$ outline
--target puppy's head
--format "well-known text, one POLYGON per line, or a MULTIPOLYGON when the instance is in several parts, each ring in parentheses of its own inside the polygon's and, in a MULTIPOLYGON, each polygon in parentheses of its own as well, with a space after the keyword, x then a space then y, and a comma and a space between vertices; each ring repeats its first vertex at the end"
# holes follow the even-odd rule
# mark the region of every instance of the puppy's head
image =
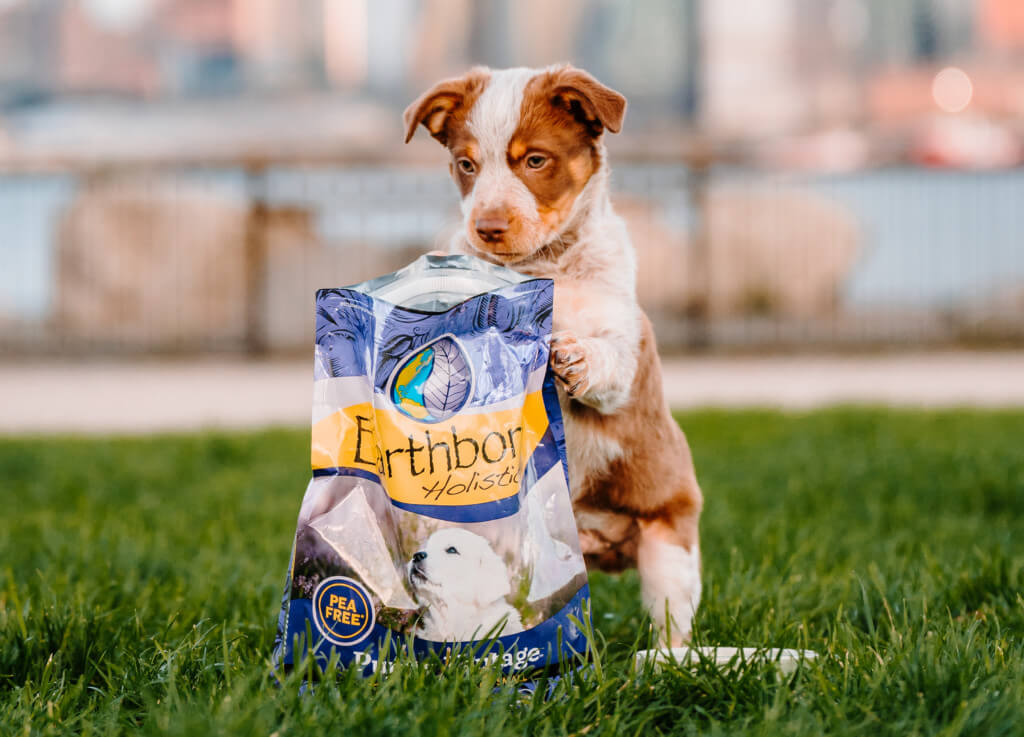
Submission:
POLYGON ((438 530, 428 539, 426 545, 414 555, 408 566, 408 577, 417 598, 427 604, 440 603, 449 608, 478 609, 500 600, 511 592, 507 567, 483 537, 459 528, 438 530))
POLYGON ((443 81, 422 95, 404 111, 407 143, 421 123, 451 154, 450 170, 461 192, 466 240, 471 248, 486 259, 511 266, 564 236, 581 204, 587 184, 603 165, 601 139, 603 131, 619 132, 625 113, 626 99, 581 70, 565 65, 542 70, 524 69, 492 70, 476 67, 463 77, 443 81))

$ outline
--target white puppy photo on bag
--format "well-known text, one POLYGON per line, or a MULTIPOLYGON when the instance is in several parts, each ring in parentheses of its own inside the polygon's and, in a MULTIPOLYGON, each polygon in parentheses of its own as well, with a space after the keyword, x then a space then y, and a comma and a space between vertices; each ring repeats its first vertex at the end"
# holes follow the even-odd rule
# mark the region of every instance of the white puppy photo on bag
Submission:
POLYGON ((505 600, 511 593, 511 584, 507 567, 485 538, 461 528, 446 528, 433 533, 420 551, 414 554, 408 565, 409 582, 418 601, 425 609, 419 626, 421 638, 433 641, 472 641, 487 636, 515 634, 523 630, 520 614, 505 600))

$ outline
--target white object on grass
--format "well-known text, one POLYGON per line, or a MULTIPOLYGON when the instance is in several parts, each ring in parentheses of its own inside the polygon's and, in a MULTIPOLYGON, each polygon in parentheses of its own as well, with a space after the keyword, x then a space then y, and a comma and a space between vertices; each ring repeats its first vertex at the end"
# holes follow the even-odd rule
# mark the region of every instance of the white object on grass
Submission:
POLYGON ((788 674, 794 671, 801 662, 807 662, 817 658, 817 652, 808 650, 765 648, 702 647, 681 647, 669 649, 650 649, 637 652, 635 662, 637 666, 642 666, 649 661, 655 667, 668 663, 676 663, 684 666, 693 665, 703 659, 709 659, 717 665, 731 667, 740 666, 752 662, 763 662, 777 665, 781 673, 788 674))

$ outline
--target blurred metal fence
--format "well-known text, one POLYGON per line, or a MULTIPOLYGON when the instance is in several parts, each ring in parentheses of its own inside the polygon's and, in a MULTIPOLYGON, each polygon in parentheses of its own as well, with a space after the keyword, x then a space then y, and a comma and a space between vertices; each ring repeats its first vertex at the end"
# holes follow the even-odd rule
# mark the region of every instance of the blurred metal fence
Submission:
MULTIPOLYGON (((312 294, 316 288, 348 284, 397 268, 426 250, 443 245, 458 216, 456 192, 443 169, 330 158, 311 161, 180 162, 101 168, 62 167, 0 172, 0 342, 4 355, 234 351, 281 353, 307 349, 312 337, 312 294)), ((639 295, 654 319, 664 348, 756 348, 1024 340, 1024 223, 1019 204, 1024 190, 1024 170, 987 173, 891 168, 836 175, 784 174, 697 162, 615 160, 613 183, 615 206, 628 220, 640 263, 639 295)))

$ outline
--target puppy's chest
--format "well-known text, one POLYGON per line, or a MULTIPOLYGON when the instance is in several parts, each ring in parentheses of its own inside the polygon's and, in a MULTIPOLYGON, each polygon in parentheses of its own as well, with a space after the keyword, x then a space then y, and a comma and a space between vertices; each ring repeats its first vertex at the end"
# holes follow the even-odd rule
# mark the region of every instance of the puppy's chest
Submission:
POLYGON ((559 397, 564 422, 566 451, 572 499, 576 501, 594 479, 607 475, 611 463, 623 457, 624 449, 620 442, 602 427, 576 417, 564 390, 559 387, 559 397))
POLYGON ((603 271, 596 275, 581 276, 567 273, 567 269, 556 263, 541 263, 516 269, 521 273, 532 278, 545 278, 554 280, 554 298, 552 327, 554 331, 568 330, 581 337, 606 332, 610 322, 620 322, 627 326, 634 316, 633 311, 635 300, 624 296, 622 286, 613 274, 603 271))
POLYGON ((632 549, 637 530, 636 520, 632 516, 606 508, 600 500, 600 492, 595 499, 594 492, 609 483, 612 464, 622 459, 626 453, 623 445, 600 424, 595 424, 591 418, 581 418, 576 415, 565 392, 559 388, 559 397, 563 412, 571 495, 581 548, 588 561, 606 570, 615 571, 630 563, 634 556, 632 549))
POLYGON ((559 280, 555 279, 555 296, 552 326, 555 331, 569 330, 578 337, 595 335, 611 326, 606 325, 613 316, 609 314, 611 302, 607 293, 603 293, 597 285, 591 284, 559 280))

